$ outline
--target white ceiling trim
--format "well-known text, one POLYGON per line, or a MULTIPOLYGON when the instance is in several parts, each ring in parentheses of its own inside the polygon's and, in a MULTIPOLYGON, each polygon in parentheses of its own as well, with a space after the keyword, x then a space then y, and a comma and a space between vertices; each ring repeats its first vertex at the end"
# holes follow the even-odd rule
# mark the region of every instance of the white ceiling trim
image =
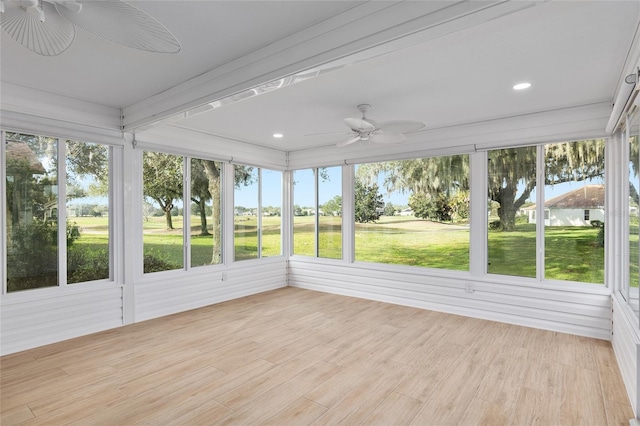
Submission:
POLYGON ((422 42, 476 25, 536 5, 536 1, 509 2, 505 1, 487 1, 479 2, 459 1, 438 10, 433 2, 396 2, 390 6, 385 2, 367 2, 339 15, 235 60, 147 99, 123 109, 123 130, 131 130, 145 126, 168 117, 268 82, 337 60, 342 60, 358 52, 361 60, 373 57, 395 49, 422 42))

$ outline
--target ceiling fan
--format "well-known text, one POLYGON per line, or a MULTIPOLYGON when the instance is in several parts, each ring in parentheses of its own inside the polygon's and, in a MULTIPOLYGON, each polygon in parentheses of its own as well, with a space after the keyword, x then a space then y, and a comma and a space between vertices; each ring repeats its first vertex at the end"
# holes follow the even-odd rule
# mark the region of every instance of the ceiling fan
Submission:
POLYGON ((352 131, 349 137, 337 143, 337 147, 343 147, 359 141, 368 141, 373 143, 388 144, 395 144, 404 142, 406 138, 405 133, 415 132, 425 127, 424 123, 416 121, 391 121, 378 123, 366 117, 366 113, 372 106, 368 104, 360 104, 357 107, 362 114, 362 119, 352 118, 345 118, 344 122, 352 131))
POLYGON ((17 42, 38 54, 45 56, 56 56, 65 51, 74 42, 76 26, 94 35, 115 43, 141 50, 160 53, 178 53, 182 48, 177 39, 156 19, 135 7, 120 0, 0 0, 1 27, 4 32, 17 42))

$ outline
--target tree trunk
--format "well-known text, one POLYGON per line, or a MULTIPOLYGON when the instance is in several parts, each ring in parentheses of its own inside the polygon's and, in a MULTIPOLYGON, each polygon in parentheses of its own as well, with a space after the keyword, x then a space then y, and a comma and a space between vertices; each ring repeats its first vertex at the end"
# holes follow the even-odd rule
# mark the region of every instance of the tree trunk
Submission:
POLYGON ((165 213, 166 224, 167 230, 173 230, 174 228, 172 224, 172 220, 171 211, 173 207, 173 204, 169 204, 164 208, 163 209, 165 213))
POLYGON ((500 190, 499 199, 498 201, 500 205, 498 209, 498 213, 500 220, 500 229, 507 232, 515 230, 515 218, 516 212, 515 203, 515 199, 517 188, 509 185, 507 187, 500 190))
POLYGON ((200 236, 205 236, 210 235, 207 228, 207 227, 206 204, 204 200, 200 200, 198 204, 200 214, 201 226, 200 236))
POLYGON ((203 161, 203 166, 209 182, 208 187, 209 192, 212 198, 212 230, 213 236, 212 259, 211 264, 217 264, 221 262, 221 249, 220 245, 221 239, 221 233, 220 220, 221 214, 220 189, 220 172, 213 161, 203 161))

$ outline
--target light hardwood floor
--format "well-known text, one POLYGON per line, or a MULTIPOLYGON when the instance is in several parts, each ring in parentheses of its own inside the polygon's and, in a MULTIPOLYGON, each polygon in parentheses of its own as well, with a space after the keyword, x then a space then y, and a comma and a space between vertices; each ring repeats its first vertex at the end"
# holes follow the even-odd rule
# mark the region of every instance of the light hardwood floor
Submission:
POLYGON ((242 424, 301 425, 405 425, 520 425, 533 424, 626 425, 633 416, 610 342, 292 288, 278 290, 1 357, 1 425, 87 425, 191 425, 242 424))

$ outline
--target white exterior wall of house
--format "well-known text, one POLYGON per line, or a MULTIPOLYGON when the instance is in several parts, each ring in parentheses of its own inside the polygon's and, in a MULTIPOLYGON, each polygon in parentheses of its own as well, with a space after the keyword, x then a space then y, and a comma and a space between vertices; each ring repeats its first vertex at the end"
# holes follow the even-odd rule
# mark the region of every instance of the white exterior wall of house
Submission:
POLYGON ((549 219, 544 221, 546 226, 591 226, 591 222, 597 220, 603 222, 605 221, 605 214, 604 209, 556 209, 552 208, 548 209, 549 213, 549 219), (589 221, 585 220, 585 210, 589 210, 589 221))

